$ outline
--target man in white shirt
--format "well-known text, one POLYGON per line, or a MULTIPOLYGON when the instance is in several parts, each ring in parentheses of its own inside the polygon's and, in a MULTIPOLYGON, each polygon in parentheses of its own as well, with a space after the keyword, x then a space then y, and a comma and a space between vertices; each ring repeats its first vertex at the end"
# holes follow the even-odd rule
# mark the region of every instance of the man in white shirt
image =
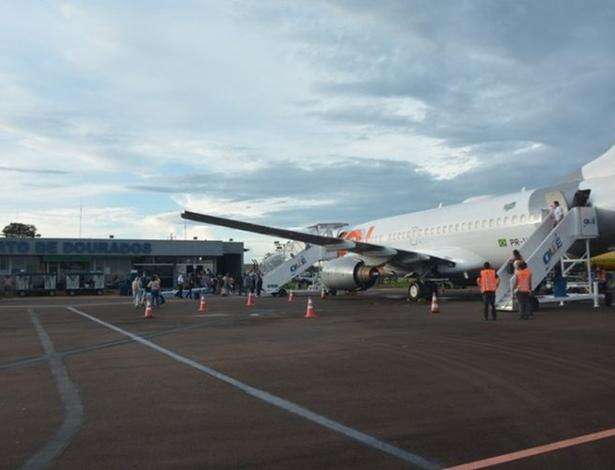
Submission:
POLYGON ((140 277, 136 276, 131 285, 133 297, 133 303, 135 308, 139 307, 141 303, 142 289, 140 277))
POLYGON ((175 295, 177 297, 182 298, 183 294, 184 282, 184 277, 182 273, 179 273, 178 277, 177 278, 177 291, 175 295))
POLYGON ((564 217, 564 212, 562 207, 560 206, 559 201, 554 201, 553 203, 553 207, 551 211, 552 216, 554 220, 554 226, 556 226, 561 222, 564 217))

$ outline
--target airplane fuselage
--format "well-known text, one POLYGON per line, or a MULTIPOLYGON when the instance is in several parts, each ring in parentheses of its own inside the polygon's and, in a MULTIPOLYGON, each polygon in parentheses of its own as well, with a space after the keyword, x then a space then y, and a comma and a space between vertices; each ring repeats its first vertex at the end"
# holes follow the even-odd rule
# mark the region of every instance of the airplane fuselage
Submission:
POLYGON ((486 260, 496 267, 502 265, 510 256, 512 250, 521 246, 547 216, 551 202, 557 200, 565 207, 569 206, 578 190, 591 190, 589 203, 597 209, 600 236, 592 245, 592 250, 596 255, 615 246, 615 176, 610 176, 565 183, 540 189, 530 190, 499 196, 488 196, 470 199, 463 203, 412 213, 375 220, 356 226, 347 233, 346 238, 413 252, 432 254, 440 253, 445 258, 448 252, 458 260, 454 267, 440 269, 440 272, 456 273, 478 270, 486 260))

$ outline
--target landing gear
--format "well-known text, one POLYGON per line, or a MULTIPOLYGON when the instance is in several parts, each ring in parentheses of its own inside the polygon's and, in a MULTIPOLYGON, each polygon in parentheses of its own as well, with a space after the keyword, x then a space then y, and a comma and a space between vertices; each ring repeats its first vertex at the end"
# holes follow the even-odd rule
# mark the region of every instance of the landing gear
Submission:
POLYGON ((437 287, 434 283, 430 282, 415 281, 411 283, 408 289, 408 299, 415 302, 421 299, 425 299, 429 300, 437 287))

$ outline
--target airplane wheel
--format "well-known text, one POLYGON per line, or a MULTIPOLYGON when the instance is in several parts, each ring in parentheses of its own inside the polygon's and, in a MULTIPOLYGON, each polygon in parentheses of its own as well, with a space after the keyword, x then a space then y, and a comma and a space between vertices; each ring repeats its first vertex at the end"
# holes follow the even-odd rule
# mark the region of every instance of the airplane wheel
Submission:
POLYGON ((416 281, 409 285, 408 292, 408 299, 415 302, 424 297, 425 286, 422 282, 416 281))

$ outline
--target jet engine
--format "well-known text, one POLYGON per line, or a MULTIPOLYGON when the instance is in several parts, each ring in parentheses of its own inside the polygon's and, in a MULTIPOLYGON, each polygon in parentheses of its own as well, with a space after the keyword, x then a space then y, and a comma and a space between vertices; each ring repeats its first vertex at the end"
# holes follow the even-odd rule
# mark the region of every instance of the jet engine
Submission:
POLYGON ((328 289, 333 291, 338 290, 352 290, 359 289, 364 290, 372 287, 375 283, 379 275, 379 271, 377 267, 371 266, 366 266, 363 261, 352 257, 342 257, 327 262, 324 266, 321 272, 321 280, 328 289))

